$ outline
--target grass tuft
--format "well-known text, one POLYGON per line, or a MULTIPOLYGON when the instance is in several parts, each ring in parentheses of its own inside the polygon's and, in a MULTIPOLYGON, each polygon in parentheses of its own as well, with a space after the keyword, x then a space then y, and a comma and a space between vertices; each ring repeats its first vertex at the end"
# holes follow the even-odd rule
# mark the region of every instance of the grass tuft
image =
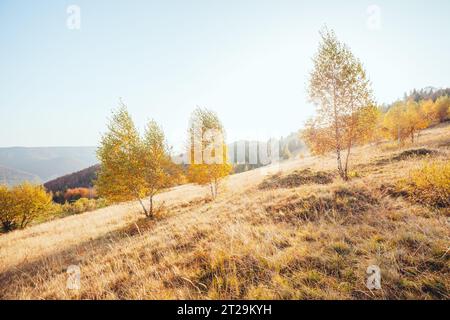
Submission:
POLYGON ((303 198, 298 199, 294 197, 287 200, 282 200, 276 204, 267 206, 265 211, 271 214, 274 220, 281 222, 297 223, 305 221, 316 221, 322 218, 336 218, 352 216, 364 213, 372 206, 376 205, 379 201, 368 190, 360 189, 353 189, 345 187, 340 187, 330 193, 318 196, 314 194, 303 198))
POLYGON ((315 172, 308 168, 300 171, 295 171, 289 175, 283 176, 279 174, 271 176, 260 184, 259 187, 262 190, 280 188, 292 188, 299 187, 303 185, 314 184, 319 184, 323 185, 333 183, 334 176, 331 172, 317 171, 315 172))

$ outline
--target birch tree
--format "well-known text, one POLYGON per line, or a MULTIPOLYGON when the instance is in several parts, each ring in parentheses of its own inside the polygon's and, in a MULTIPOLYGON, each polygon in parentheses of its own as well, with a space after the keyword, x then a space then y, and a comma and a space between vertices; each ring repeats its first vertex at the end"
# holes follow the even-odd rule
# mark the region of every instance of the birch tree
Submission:
POLYGON ((121 103, 119 109, 114 112, 108 126, 108 130, 103 136, 97 154, 101 164, 101 168, 96 183, 96 187, 99 194, 111 201, 116 202, 135 200, 139 202, 146 217, 153 217, 154 209, 153 199, 156 194, 176 181, 175 175, 177 171, 168 152, 163 131, 154 121, 150 121, 146 129, 145 136, 141 138, 125 105, 121 103), (145 206, 144 200, 147 196, 149 200, 149 207, 145 206))
POLYGON ((215 112, 207 109, 198 108, 191 114, 190 124, 188 132, 188 154, 190 158, 190 162, 188 172, 189 181, 202 185, 209 185, 212 198, 216 198, 221 180, 231 172, 232 167, 228 161, 227 149, 225 141, 225 135, 223 126, 215 112))
POLYGON ((338 40, 335 34, 332 30, 325 29, 320 33, 321 39, 318 52, 313 59, 314 68, 310 75, 309 86, 309 98, 317 107, 316 116, 307 123, 304 136, 312 151, 318 153, 323 153, 334 150, 336 156, 338 172, 343 179, 348 181, 348 163, 352 148, 364 133, 360 125, 364 108, 373 105, 371 88, 364 69, 360 61, 355 57, 347 46, 338 40))

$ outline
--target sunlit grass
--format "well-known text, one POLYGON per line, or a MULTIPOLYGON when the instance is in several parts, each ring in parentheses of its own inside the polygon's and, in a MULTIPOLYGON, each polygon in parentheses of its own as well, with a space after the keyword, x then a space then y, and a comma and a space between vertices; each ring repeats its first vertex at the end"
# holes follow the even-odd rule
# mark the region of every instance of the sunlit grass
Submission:
MULTIPOLYGON (((228 177, 223 191, 215 201, 207 200, 209 189, 191 185, 181 186, 157 196, 157 205, 164 203, 164 210, 153 220, 143 220, 138 203, 126 203, 59 219, 0 236, 0 298, 39 299, 447 299, 450 286, 448 226, 445 215, 435 214, 434 201, 440 201, 450 181, 442 178, 447 173, 450 150, 444 146, 427 161, 415 158, 376 164, 378 158, 390 159, 398 154, 399 150, 383 153, 375 146, 366 146, 356 150, 353 161, 363 173, 347 182, 336 179, 327 184, 303 183, 260 190, 259 185, 274 173, 258 170, 228 177), (382 272, 382 290, 370 290, 365 287, 367 266, 377 264, 382 272), (426 196, 420 201, 410 201, 409 193, 388 193, 380 186, 384 184, 397 186, 402 181, 408 182, 405 186, 418 188, 417 196, 426 196), (72 264, 81 266, 81 287, 79 291, 68 290, 66 268, 72 264), (305 215, 313 210, 315 215, 305 215)), ((313 172, 334 170, 334 157, 306 158, 284 162, 276 171, 283 177, 308 168, 313 172)), ((425 132, 421 142, 428 148, 436 148, 450 138, 447 126, 425 132)))

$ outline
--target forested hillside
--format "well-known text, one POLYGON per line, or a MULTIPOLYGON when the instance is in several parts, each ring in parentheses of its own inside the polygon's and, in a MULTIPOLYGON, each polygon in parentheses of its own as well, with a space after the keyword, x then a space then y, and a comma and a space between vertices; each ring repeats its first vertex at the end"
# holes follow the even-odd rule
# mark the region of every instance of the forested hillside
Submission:
POLYGON ((96 178, 100 167, 99 165, 95 165, 77 172, 66 175, 50 181, 44 184, 44 187, 49 191, 53 192, 53 193, 66 191, 67 189, 80 188, 89 188, 93 187, 95 178, 96 178))

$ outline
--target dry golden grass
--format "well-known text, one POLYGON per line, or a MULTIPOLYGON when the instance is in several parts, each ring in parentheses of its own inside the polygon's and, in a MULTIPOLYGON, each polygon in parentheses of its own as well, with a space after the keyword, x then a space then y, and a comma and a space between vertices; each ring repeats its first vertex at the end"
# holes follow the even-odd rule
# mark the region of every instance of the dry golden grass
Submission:
POLYGON ((358 147, 352 159, 354 178, 346 184, 336 177, 329 184, 317 184, 313 178, 296 183, 260 190, 261 183, 274 174, 285 177, 308 168, 310 173, 334 170, 333 156, 320 158, 308 157, 285 162, 274 168, 263 168, 229 177, 215 202, 207 201, 208 189, 191 185, 181 186, 158 196, 157 203, 163 207, 156 220, 143 220, 137 204, 129 203, 52 221, 0 236, 0 299, 284 299, 449 299, 450 276, 448 211, 426 206, 389 190, 424 161, 448 162, 450 153, 450 125, 441 125, 422 134, 417 145, 404 148, 424 148, 437 151, 425 157, 419 156, 396 159, 404 150, 383 145, 358 147), (366 268, 372 264, 379 265, 382 273, 382 289, 372 291, 366 288, 366 268), (81 266, 81 287, 79 291, 68 290, 66 268, 74 264, 81 266))

